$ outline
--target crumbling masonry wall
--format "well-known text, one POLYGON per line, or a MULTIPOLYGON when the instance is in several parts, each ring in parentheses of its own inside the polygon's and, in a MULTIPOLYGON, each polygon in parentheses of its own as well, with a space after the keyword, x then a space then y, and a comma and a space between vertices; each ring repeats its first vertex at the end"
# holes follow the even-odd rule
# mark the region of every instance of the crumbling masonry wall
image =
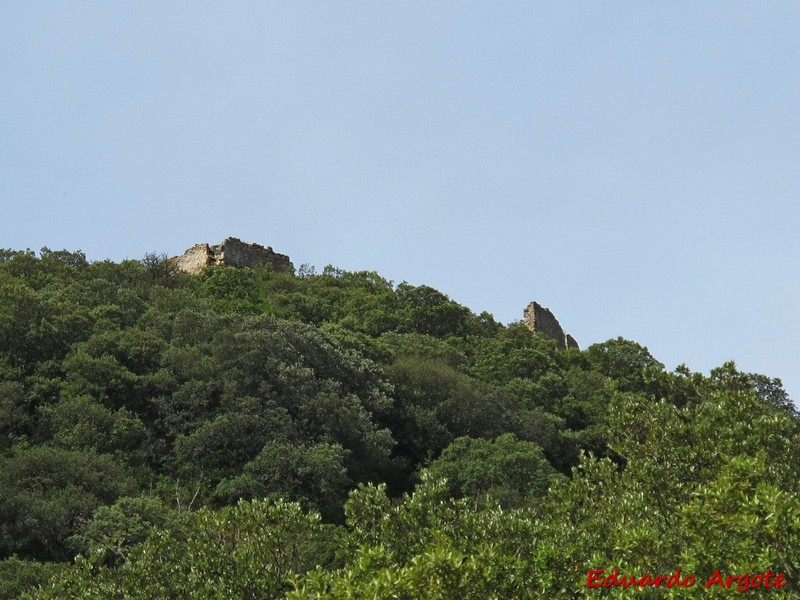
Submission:
POLYGON ((570 335, 565 333, 558 321, 551 311, 536 302, 532 302, 524 309, 523 322, 532 332, 541 334, 551 339, 555 340, 559 348, 563 349, 570 348, 579 348, 578 344, 574 338, 570 335))
POLYGON ((237 238, 229 237, 220 244, 211 246, 207 243, 197 244, 188 249, 181 255, 172 259, 179 270, 195 275, 201 273, 206 266, 217 265, 226 265, 240 268, 247 267, 254 267, 264 264, 270 264, 274 271, 294 271, 294 267, 288 256, 274 252, 272 248, 256 244, 243 242, 237 238))

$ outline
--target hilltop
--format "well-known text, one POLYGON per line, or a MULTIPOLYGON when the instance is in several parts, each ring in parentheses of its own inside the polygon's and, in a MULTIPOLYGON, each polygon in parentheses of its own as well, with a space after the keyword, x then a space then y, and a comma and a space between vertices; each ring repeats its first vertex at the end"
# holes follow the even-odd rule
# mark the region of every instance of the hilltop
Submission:
POLYGON ((779 380, 740 371, 730 362, 705 375, 681 367, 671 373, 641 344, 620 337, 579 350, 549 310, 533 302, 522 321, 503 326, 486 311, 478 315, 429 285, 393 284, 374 272, 294 270, 288 256, 232 238, 192 253, 214 257, 192 276, 167 258, 89 262, 80 251, 0 252, 0 597, 15 597, 32 585, 51 583, 30 598, 212 596, 224 588, 229 597, 384 597, 399 590, 408 598, 438 597, 568 598, 583 593, 591 568, 668 575, 678 568, 705 582, 718 568, 733 576, 769 568, 788 577, 791 595, 800 558, 800 514, 797 487, 800 464, 800 423, 779 380), (246 256, 281 256, 246 265, 246 256))

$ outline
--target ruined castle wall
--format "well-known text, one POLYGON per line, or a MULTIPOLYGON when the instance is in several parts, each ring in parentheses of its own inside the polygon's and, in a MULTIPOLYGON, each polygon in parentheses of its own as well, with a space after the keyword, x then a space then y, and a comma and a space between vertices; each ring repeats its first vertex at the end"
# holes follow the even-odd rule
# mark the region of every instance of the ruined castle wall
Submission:
POLYGON ((578 344, 572 336, 565 333, 558 321, 551 311, 536 302, 531 302, 524 310, 523 322, 532 332, 541 334, 556 341, 558 347, 562 349, 571 348, 579 348, 578 344))
POLYGON ((201 243, 193 246, 185 251, 183 255, 176 257, 172 259, 179 270, 195 275, 200 274, 205 267, 214 263, 214 255, 208 243, 201 243))
POLYGON ((272 248, 259 245, 246 243, 236 238, 228 238, 217 248, 217 263, 241 268, 248 267, 255 267, 266 263, 270 264, 275 271, 284 271, 295 270, 288 256, 274 252, 272 248))
POLYGON ((244 242, 236 238, 228 238, 220 244, 212 246, 206 243, 195 244, 182 255, 174 258, 175 265, 182 271, 195 275, 201 273, 206 267, 214 265, 225 265, 239 268, 254 267, 264 264, 269 264, 274 271, 294 271, 294 267, 288 256, 274 252, 272 248, 244 242))

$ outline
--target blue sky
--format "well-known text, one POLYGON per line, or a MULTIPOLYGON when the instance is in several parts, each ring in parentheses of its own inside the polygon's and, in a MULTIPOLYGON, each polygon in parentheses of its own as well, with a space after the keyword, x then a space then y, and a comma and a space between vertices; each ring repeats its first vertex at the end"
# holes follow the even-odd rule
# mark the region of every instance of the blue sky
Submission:
POLYGON ((389 279, 434 286, 477 312, 487 310, 506 323, 519 319, 531 299, 548 306, 583 347, 620 335, 645 345, 670 369, 682 362, 702 372, 734 359, 741 369, 781 377, 795 401, 800 395, 800 247, 796 234, 800 218, 800 5, 796 2, 595 2, 100 2, 7 2, 0 11, 0 247, 83 250, 91 260, 139 258, 150 250, 177 254, 200 240, 216 243, 228 236, 263 243, 301 263, 378 272, 389 279))

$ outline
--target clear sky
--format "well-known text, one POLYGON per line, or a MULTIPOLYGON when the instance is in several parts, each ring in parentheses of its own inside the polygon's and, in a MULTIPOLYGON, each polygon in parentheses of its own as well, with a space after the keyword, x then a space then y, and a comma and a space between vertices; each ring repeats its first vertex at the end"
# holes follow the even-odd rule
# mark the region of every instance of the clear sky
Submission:
POLYGON ((732 358, 740 369, 782 378, 794 400, 800 399, 800 243, 800 2, 713 1, 338 2, 54 1, 3 3, 0 14, 0 247, 83 250, 90 260, 140 258, 149 250, 177 254, 198 241, 217 243, 229 235, 273 246, 296 263, 376 271, 388 279, 433 286, 477 312, 486 310, 505 323, 521 319, 523 308, 533 299, 550 308, 583 347, 620 335, 646 345, 670 370, 682 362, 703 373, 732 358))

